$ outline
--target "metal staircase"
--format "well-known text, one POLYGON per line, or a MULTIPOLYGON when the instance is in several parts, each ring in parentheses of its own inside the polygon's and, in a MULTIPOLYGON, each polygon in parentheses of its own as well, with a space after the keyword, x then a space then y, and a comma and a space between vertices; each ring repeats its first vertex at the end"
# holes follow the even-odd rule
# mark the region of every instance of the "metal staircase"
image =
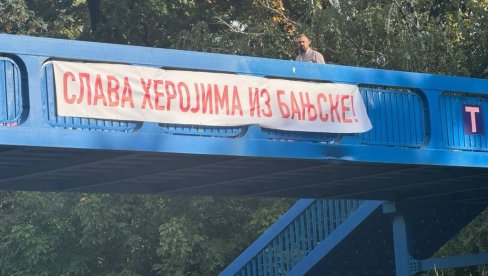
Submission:
POLYGON ((312 276, 317 275, 415 275, 420 272, 432 270, 483 264, 488 263, 488 254, 481 253, 464 256, 452 256, 441 258, 430 257, 475 217, 487 207, 483 204, 459 204, 440 202, 395 202, 325 199, 301 199, 224 270, 219 274, 223 276, 300 275, 312 276))
POLYGON ((353 231, 369 216, 382 205, 382 201, 341 200, 331 199, 301 199, 293 206, 274 224, 246 250, 219 275, 223 276, 232 275, 303 275, 319 262, 322 258, 330 252, 347 236, 353 231))

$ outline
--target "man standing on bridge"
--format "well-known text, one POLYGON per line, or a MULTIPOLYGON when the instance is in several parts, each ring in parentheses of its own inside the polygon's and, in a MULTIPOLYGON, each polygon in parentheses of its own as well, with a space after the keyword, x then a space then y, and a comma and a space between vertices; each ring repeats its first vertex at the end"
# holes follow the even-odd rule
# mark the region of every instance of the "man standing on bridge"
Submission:
POLYGON ((303 34, 298 35, 297 40, 298 47, 299 53, 297 57, 296 56, 296 61, 310 62, 322 64, 325 64, 324 58, 322 54, 314 50, 309 47, 310 42, 308 38, 305 34, 301 33, 303 34))

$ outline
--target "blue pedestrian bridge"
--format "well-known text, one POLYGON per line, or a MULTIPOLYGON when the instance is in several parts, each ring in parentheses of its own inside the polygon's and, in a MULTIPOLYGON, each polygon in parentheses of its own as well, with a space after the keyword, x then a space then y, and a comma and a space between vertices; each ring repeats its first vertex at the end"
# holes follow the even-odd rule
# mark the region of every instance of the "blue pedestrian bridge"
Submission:
POLYGON ((447 241, 488 206, 488 80, 325 64, 326 65, 262 58, 0 34, 0 190, 58 192, 135 193, 170 195, 197 195, 255 197, 286 197, 300 199, 290 210, 223 271, 220 275, 414 275, 422 271, 488 263, 488 254, 479 251, 467 256, 430 257, 447 241), (361 106, 354 104, 351 95, 328 94, 315 102, 297 91, 286 101, 272 88, 249 90, 249 98, 262 97, 252 103, 264 121, 271 110, 269 100, 277 99, 281 114, 287 113, 286 127, 279 127, 251 119, 242 121, 242 94, 236 101, 236 88, 219 86, 184 86, 194 78, 210 82, 235 81, 251 78, 259 85, 295 85, 325 87, 355 87, 366 115, 355 117, 361 106), (161 79, 141 79, 144 110, 159 110, 161 114, 169 114, 170 105, 187 114, 143 120, 135 110, 130 115, 117 113, 124 102, 126 111, 137 88, 122 76, 142 71, 161 73, 161 79), (359 130, 320 131, 321 125, 301 129, 306 117, 329 123, 353 124, 360 120, 369 120, 371 128, 359 130), (193 116, 183 97, 200 94, 202 104, 193 116), (203 111, 204 98, 219 107, 224 121, 213 121, 217 111, 203 111), (210 99, 205 92, 227 89, 221 98, 210 99), (187 78, 179 82, 168 82, 166 71, 187 78), (237 119, 228 124, 223 113, 231 109, 237 119), (63 63, 81 66, 65 71, 56 68, 63 63), (87 106, 74 115, 74 106, 85 101, 87 106), (91 110, 97 103, 104 108, 101 115, 91 110), (103 75, 94 69, 107 65, 109 69, 103 75), (63 111, 62 101, 72 104, 63 111), (116 114, 104 117, 105 112, 116 114), (287 126, 293 120, 293 128, 287 126))

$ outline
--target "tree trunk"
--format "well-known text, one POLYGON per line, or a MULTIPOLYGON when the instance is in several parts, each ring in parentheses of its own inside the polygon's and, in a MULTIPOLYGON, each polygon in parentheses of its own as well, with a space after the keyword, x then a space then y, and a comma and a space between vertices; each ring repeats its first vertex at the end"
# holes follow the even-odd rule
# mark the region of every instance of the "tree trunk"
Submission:
POLYGON ((101 0, 87 0, 89 12, 91 27, 92 34, 94 32, 95 32, 101 20, 101 16, 100 7, 101 0))

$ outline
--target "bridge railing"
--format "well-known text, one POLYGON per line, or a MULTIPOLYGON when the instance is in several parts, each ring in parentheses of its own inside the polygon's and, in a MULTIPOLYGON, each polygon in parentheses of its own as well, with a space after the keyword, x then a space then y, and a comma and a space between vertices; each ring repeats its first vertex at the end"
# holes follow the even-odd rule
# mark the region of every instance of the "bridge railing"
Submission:
MULTIPOLYGON (((125 150, 148 150, 147 146, 136 142, 143 140, 158 141, 175 140, 194 145, 192 153, 257 156, 317 159, 334 159, 352 161, 485 167, 487 163, 488 137, 485 132, 488 128, 488 80, 373 69, 326 64, 322 65, 291 61, 261 58, 98 43, 8 35, 0 34, 0 132, 8 130, 8 135, 0 135, 3 144, 29 144, 27 132, 31 129, 41 130, 46 136, 59 135, 64 137, 95 136, 102 134, 104 138, 110 139, 111 148, 125 150), (108 120, 58 116, 56 107, 52 61, 66 61, 128 64, 147 67, 237 74, 304 81, 353 84, 358 86, 373 128, 367 132, 349 134, 275 130, 253 125, 231 126, 176 125, 163 123, 108 120), (466 131, 466 127, 475 122, 479 124, 475 132, 466 131), (217 141, 219 146, 206 145, 217 141), (475 107, 477 111, 465 111, 475 107)), ((168 142, 154 143, 150 150, 174 152, 189 152, 168 142)), ((36 139, 36 146, 70 146, 62 140, 36 139)), ((88 148, 92 146, 82 140, 77 147, 88 148)))

